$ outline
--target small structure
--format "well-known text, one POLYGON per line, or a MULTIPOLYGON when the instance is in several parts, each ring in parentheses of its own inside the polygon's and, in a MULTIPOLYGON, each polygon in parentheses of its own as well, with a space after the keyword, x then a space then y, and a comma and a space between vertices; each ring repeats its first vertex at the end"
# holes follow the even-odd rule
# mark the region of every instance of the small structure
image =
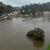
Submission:
POLYGON ((17 11, 12 11, 12 12, 7 15, 9 16, 16 16, 18 14, 17 11))

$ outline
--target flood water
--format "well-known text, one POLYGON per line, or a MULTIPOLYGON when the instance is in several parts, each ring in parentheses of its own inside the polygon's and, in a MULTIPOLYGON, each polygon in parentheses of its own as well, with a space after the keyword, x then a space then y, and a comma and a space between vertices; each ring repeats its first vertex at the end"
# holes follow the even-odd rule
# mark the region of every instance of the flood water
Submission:
POLYGON ((14 18, 10 20, 5 21, 7 20, 3 21, 5 22, 1 21, 3 22, 0 21, 0 50, 45 50, 47 47, 50 41, 50 19, 48 22, 48 19, 44 20, 43 18, 37 18, 31 19, 27 18, 29 19, 19 18, 14 18), (28 38, 27 40, 27 36, 26 36, 28 31, 29 31, 35 28, 36 27, 38 27, 44 30, 45 32, 45 41, 44 42, 40 42, 30 41, 28 38))

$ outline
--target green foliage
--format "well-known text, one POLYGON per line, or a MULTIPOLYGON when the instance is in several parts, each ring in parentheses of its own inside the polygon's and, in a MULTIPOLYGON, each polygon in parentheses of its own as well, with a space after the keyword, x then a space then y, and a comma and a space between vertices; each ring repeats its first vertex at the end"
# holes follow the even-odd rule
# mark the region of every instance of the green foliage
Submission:
POLYGON ((40 4, 34 4, 26 5, 22 6, 20 10, 21 14, 31 14, 35 15, 35 13, 39 11, 39 12, 43 11, 41 12, 46 11, 50 11, 50 2, 46 3, 40 4), (23 13, 23 11, 24 11, 24 12, 23 13))
POLYGON ((30 31, 27 33, 27 37, 29 37, 33 39, 43 41, 44 39, 44 31, 43 30, 39 28, 35 28, 35 29, 30 31))
POLYGON ((50 50, 50 44, 49 44, 46 50, 50 50))
POLYGON ((9 13, 13 11, 14 10, 16 9, 12 7, 13 6, 2 4, 4 3, 0 2, 0 15, 2 15, 2 13, 9 13))

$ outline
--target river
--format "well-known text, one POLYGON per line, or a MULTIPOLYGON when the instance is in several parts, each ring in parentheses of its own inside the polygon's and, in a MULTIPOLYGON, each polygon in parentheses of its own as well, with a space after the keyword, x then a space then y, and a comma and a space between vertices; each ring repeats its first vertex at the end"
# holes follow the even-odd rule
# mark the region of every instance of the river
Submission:
POLYGON ((0 21, 0 50, 45 50, 50 42, 50 20, 48 20, 48 18, 44 20, 43 18, 36 18, 32 19, 28 18, 29 19, 21 18, 13 18, 10 20, 6 20, 3 22, 4 21, 0 21), (34 42, 33 40, 33 42, 26 38, 28 37, 26 36, 28 31, 29 31, 35 28, 36 27, 38 27, 44 30, 45 32, 45 39, 44 43, 38 42, 34 42), (39 48, 38 46, 39 44, 39 48))

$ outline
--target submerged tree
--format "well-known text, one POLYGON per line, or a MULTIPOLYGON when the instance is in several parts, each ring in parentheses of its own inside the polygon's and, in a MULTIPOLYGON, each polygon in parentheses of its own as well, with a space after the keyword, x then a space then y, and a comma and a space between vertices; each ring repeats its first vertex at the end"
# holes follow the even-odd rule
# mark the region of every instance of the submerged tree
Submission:
POLYGON ((39 41, 37 40, 43 41, 44 39, 44 31, 43 30, 39 28, 35 28, 35 29, 28 32, 27 33, 27 37, 31 38, 31 39, 35 40, 39 41))
POLYGON ((33 28, 35 29, 28 32, 27 33, 27 38, 33 42, 33 47, 37 49, 37 50, 41 50, 41 49, 44 45, 44 31, 42 29, 38 28, 33 28))

